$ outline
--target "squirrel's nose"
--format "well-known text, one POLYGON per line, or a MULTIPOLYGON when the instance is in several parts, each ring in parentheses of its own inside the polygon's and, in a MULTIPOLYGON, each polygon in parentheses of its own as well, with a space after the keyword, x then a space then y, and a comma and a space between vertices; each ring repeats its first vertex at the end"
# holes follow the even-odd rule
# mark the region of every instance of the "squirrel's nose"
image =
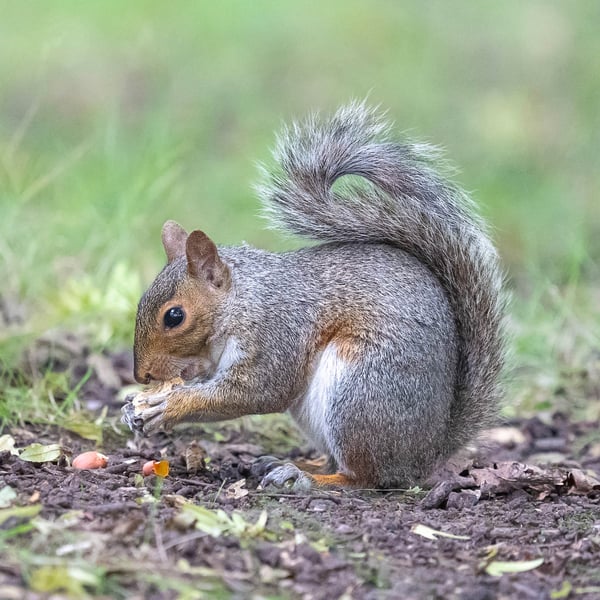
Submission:
POLYGON ((152 379, 152 375, 148 372, 144 372, 137 369, 134 369, 134 377, 137 382, 141 384, 149 384, 152 379))
POLYGON ((143 360, 143 357, 139 356, 134 347, 134 360, 133 371, 134 377, 137 382, 141 384, 147 384, 151 381, 152 377, 148 367, 147 361, 143 360))
POLYGON ((136 374, 134 376, 136 381, 141 384, 147 384, 150 382, 151 378, 148 373, 147 375, 141 376, 140 376, 136 374))

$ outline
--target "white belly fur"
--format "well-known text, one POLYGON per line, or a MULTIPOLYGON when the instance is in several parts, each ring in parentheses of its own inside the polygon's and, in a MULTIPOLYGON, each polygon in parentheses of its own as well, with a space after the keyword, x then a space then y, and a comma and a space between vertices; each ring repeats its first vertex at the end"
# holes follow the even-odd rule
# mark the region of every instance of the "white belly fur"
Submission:
POLYGON ((330 401, 347 366, 345 362, 340 358, 334 344, 330 342, 315 360, 315 365, 311 375, 305 392, 292 405, 290 412, 301 428, 311 439, 321 451, 331 454, 332 446, 330 442, 330 435, 326 421, 326 416, 329 409, 330 401))

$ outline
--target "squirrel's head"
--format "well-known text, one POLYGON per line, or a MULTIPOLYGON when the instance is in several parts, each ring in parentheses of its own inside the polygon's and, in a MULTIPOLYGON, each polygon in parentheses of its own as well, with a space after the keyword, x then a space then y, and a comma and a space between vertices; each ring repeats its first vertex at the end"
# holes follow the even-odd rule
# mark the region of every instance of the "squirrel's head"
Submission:
POLYGON ((139 383, 148 383, 153 380, 164 381, 178 377, 187 380, 200 374, 202 357, 207 341, 213 331, 214 319, 231 286, 230 270, 219 256, 216 246, 204 232, 196 230, 189 234, 179 225, 173 221, 167 221, 162 228, 162 239, 168 262, 141 299, 137 311, 134 348, 134 376, 139 383))

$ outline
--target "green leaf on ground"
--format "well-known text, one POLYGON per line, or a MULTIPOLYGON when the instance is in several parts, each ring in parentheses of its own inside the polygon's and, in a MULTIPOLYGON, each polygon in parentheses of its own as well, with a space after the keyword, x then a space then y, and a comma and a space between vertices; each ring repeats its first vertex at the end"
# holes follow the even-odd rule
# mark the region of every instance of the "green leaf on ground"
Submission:
POLYGON ((488 564, 485 569, 487 574, 498 577, 504 574, 513 573, 519 573, 532 570, 540 566, 544 562, 544 558, 537 558, 537 559, 526 561, 494 561, 488 564))
POLYGON ((411 531, 417 535, 431 540, 435 540, 439 537, 443 537, 452 539, 463 540, 468 540, 471 538, 469 536, 457 535, 435 530, 425 525, 421 524, 416 524, 411 527, 411 531))
POLYGON ((0 508, 5 508, 10 506, 15 499, 16 499, 17 495, 13 488, 9 486, 5 486, 0 489, 0 508))
POLYGON ((42 504, 36 504, 28 506, 15 507, 0 509, 0 526, 4 524, 9 518, 25 519, 32 518, 38 515, 42 508, 42 504))
POLYGON ((564 598, 568 598, 571 593, 573 588, 571 583, 568 581, 563 581, 562 585, 559 589, 551 591, 550 596, 551 600, 558 600, 564 598))
POLYGON ((103 440, 103 434, 102 421, 97 420, 93 421, 89 419, 89 416, 81 412, 73 412, 60 423, 62 427, 77 434, 81 437, 88 440, 94 441, 97 445, 101 445, 103 440))
POLYGON ((58 460, 63 454, 63 448, 58 444, 43 445, 38 443, 33 443, 22 450, 19 457, 24 461, 36 463, 53 462, 58 460))
POLYGON ((262 511, 256 523, 252 524, 245 520, 242 514, 234 511, 230 516, 224 511, 220 509, 213 510, 197 505, 185 503, 182 508, 182 513, 184 520, 191 520, 194 524, 195 528, 205 532, 213 537, 220 537, 221 535, 228 534, 239 538, 244 537, 258 537, 265 533, 267 520, 267 511, 262 511))
POLYGON ((31 588, 35 591, 45 593, 51 593, 60 591, 64 591, 74 597, 87 597, 85 586, 92 587, 98 587, 101 582, 99 574, 87 568, 76 566, 54 565, 47 565, 38 568, 32 571, 29 582, 31 588))

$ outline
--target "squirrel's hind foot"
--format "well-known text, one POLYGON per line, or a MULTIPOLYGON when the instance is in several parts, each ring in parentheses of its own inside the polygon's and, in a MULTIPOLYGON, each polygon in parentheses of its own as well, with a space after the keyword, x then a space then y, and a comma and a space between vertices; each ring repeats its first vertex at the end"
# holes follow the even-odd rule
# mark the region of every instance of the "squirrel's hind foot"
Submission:
POLYGON ((264 489, 270 486, 278 488, 282 488, 286 491, 293 493, 302 493, 309 492, 312 488, 314 483, 312 477, 292 463, 288 462, 283 462, 277 459, 275 464, 272 460, 274 457, 263 457, 270 467, 261 480, 260 487, 264 489))
POLYGON ((271 456, 264 456, 257 459, 252 466, 252 475, 262 476, 260 487, 264 489, 270 486, 282 488, 291 493, 306 493, 317 487, 327 487, 332 486, 351 487, 356 483, 344 473, 324 474, 309 474, 290 462, 286 462, 271 456))

